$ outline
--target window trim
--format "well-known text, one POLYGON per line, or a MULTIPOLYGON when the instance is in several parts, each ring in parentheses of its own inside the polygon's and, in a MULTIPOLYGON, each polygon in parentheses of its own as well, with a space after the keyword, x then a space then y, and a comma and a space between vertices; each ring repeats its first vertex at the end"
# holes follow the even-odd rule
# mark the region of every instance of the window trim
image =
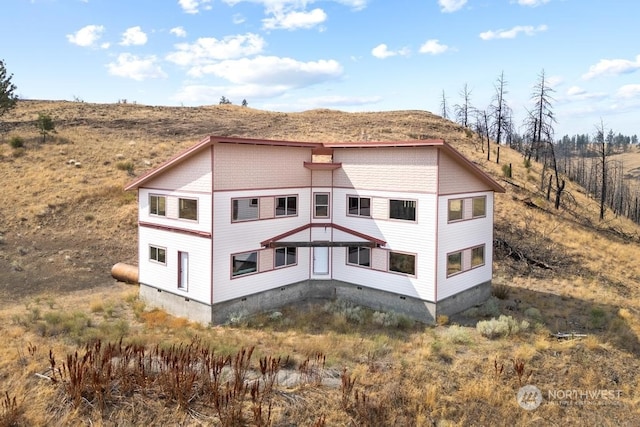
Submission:
POLYGON ((470 264, 470 270, 482 267, 486 265, 486 246, 487 245, 483 244, 482 245, 478 245, 470 248, 470 257, 471 255, 470 264), (481 264, 473 265, 473 252, 475 249, 479 249, 481 248, 482 250, 482 262, 481 264))
POLYGON ((347 195, 346 214, 347 216, 351 217, 372 218, 371 212, 372 208, 372 198, 363 196, 355 195, 347 195), (360 213, 362 209, 361 204, 361 199, 365 199, 369 200, 369 215, 363 215, 360 213), (358 208, 357 206, 358 213, 354 214, 350 213, 350 201, 351 197, 358 200, 358 208))
POLYGON ((488 196, 484 195, 483 196, 479 196, 473 197, 471 199, 472 206, 471 213, 471 219, 482 218, 486 217, 487 215, 487 204, 486 200, 488 196), (479 200, 481 199, 485 200, 484 201, 484 213, 480 215, 476 215, 475 212, 475 200, 479 200))
POLYGON ((274 218, 294 217, 298 216, 299 210, 298 195, 296 194, 288 195, 274 196, 274 218), (290 198, 294 198, 296 202, 295 213, 293 214, 288 214, 288 206, 289 202, 288 202, 290 198), (278 214, 278 199, 282 199, 285 198, 285 214, 278 214))
POLYGON ((157 264, 163 265, 167 266, 167 248, 165 247, 149 244, 149 256, 148 258, 150 262, 157 264), (156 255, 159 259, 159 251, 163 251, 164 253, 164 261, 161 261, 152 257, 152 250, 155 249, 156 251, 156 255))
POLYGON ((292 246, 293 247, 278 247, 274 249, 274 269, 278 269, 290 267, 294 266, 298 264, 298 253, 297 248, 292 246), (284 257, 285 263, 281 265, 277 265, 277 253, 280 249, 284 251, 284 257), (295 261, 291 263, 288 263, 288 251, 292 248, 295 252, 294 257, 295 255, 295 261))
POLYGON ((417 214, 418 206, 417 208, 418 201, 415 199, 407 199, 389 198, 388 200, 389 214, 388 216, 390 220, 393 220, 409 222, 417 222, 417 214), (392 201, 403 202, 403 203, 408 202, 413 202, 414 206, 413 207, 413 214, 414 218, 413 219, 401 218, 392 217, 391 214, 392 209, 391 207, 391 203, 392 201))
POLYGON ((251 221, 255 221, 260 219, 260 197, 235 197, 231 199, 231 216, 230 214, 231 223, 238 223, 251 221), (249 207, 253 208, 254 206, 257 210, 257 215, 255 218, 241 219, 234 219, 234 202, 235 202, 240 200, 249 200, 249 207), (257 200, 256 206, 253 205, 253 200, 257 200))
POLYGON ((242 277, 259 273, 259 250, 251 250, 253 251, 248 251, 237 253, 231 254, 231 279, 242 277), (255 270, 251 271, 244 272, 239 274, 237 274, 234 270, 235 257, 242 255, 251 254, 256 253, 256 259, 255 270))
POLYGON ((464 250, 456 250, 458 251, 453 251, 446 254, 446 277, 448 278, 465 272, 464 267, 464 259, 463 261, 464 254, 464 250), (459 254, 460 258, 460 263, 459 261, 460 266, 459 270, 450 273, 449 270, 449 257, 459 254))
POLYGON ((167 215, 167 208, 166 210, 167 204, 167 197, 166 195, 156 194, 149 194, 149 214, 150 216, 161 217, 166 217, 167 215), (157 203, 153 204, 153 199, 155 198, 159 200, 162 199, 164 200, 164 209, 163 213, 161 213, 153 212, 153 208, 155 204, 156 210, 158 210, 157 203))
POLYGON ((372 269, 372 248, 364 246, 350 246, 346 248, 346 264, 350 266, 372 269), (369 261, 369 265, 361 264, 360 259, 360 254, 362 250, 368 250, 369 254, 368 257, 369 261), (348 252, 353 248, 358 249, 358 262, 354 263, 350 262, 349 257, 350 253, 348 252))
POLYGON ((178 197, 178 218, 182 220, 189 221, 198 222, 199 216, 199 200, 198 198, 184 197, 178 197), (188 218, 181 216, 182 210, 181 204, 183 200, 193 201, 196 203, 195 210, 195 219, 193 218, 188 218))
POLYGON ((463 198, 451 198, 453 199, 448 199, 447 208, 448 206, 447 215, 447 221, 448 223, 452 223, 456 222, 463 221, 465 220, 464 215, 465 203, 465 199, 463 198), (461 205, 460 210, 460 218, 458 218, 452 219, 451 217, 452 209, 451 211, 451 206, 452 202, 457 202, 459 201, 461 205))
POLYGON ((321 218, 326 219, 331 217, 331 212, 330 208, 331 202, 330 192, 313 192, 313 218, 321 218), (324 204, 318 204, 316 197, 320 195, 327 195, 327 201, 326 205, 324 204), (327 215, 323 216, 317 214, 317 207, 326 207, 327 211, 327 215))
POLYGON ((417 277, 417 254, 408 252, 399 251, 395 251, 389 250, 387 258, 387 271, 394 274, 398 274, 410 277, 417 277), (414 261, 413 264, 413 274, 400 271, 396 270, 391 270, 391 258, 392 254, 407 255, 412 256, 414 261))

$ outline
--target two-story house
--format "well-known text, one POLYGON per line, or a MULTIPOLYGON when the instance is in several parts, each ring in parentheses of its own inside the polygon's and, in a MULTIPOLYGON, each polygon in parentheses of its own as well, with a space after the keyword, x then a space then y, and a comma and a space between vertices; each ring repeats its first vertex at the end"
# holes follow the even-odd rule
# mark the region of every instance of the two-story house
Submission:
POLYGON ((271 310, 293 302, 316 298, 340 298, 378 310, 394 310, 425 322, 433 322, 438 314, 453 314, 484 301, 491 293, 494 192, 505 192, 499 184, 443 140, 422 140, 391 142, 333 143, 297 142, 210 136, 131 182, 125 189, 138 191, 139 213, 139 269, 140 297, 149 304, 200 322, 222 323, 233 314, 271 310))

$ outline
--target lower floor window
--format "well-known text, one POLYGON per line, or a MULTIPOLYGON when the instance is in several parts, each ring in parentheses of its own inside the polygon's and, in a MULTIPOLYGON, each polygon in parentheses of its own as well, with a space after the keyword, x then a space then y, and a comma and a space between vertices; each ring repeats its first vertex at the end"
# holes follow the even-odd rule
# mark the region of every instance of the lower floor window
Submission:
POLYGON ((150 260, 155 261, 159 263, 166 264, 166 249, 164 248, 154 246, 150 246, 150 260))
POLYGON ((347 263, 349 264, 362 266, 367 267, 371 267, 371 249, 367 247, 348 247, 347 263))
POLYGON ((238 276, 255 272, 257 271, 257 267, 258 255, 257 251, 256 251, 233 255, 232 258, 232 276, 238 276))
POLYGON ((415 255, 403 253, 393 252, 389 252, 389 271, 397 272, 406 274, 411 275, 415 275, 415 255))
POLYGON ((297 264, 297 252, 296 247, 281 247, 275 249, 275 267, 280 267, 297 264))
POLYGON ((462 271, 462 252, 457 252, 451 253, 447 255, 447 276, 453 275, 462 271))
POLYGON ((485 263, 485 245, 482 245, 471 248, 454 252, 447 254, 447 276, 451 276, 477 267, 483 266, 485 263))

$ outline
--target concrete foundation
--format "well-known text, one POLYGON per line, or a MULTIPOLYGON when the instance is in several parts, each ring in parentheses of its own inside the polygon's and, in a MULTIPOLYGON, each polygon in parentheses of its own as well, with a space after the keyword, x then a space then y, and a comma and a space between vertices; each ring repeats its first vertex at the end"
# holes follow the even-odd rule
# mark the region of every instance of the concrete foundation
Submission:
POLYGON ((450 316, 463 311, 473 306, 481 304, 491 296, 491 281, 485 282, 467 290, 436 303, 335 280, 307 280, 239 298, 210 305, 189 299, 177 294, 159 290, 148 285, 140 284, 140 298, 150 306, 160 308, 174 315, 188 318, 201 323, 223 324, 231 318, 275 310, 289 304, 317 301, 343 300, 379 311, 393 311, 427 324, 435 323, 438 315, 450 316))

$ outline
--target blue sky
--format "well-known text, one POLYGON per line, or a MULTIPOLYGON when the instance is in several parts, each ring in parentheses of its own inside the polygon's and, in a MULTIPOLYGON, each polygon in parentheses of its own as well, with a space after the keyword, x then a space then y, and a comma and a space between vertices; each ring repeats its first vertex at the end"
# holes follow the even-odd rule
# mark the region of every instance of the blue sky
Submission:
POLYGON ((640 0, 151 0, 3 0, 0 54, 23 99, 81 100, 108 104, 122 99, 148 105, 192 106, 217 104, 223 95, 236 105, 246 99, 250 107, 272 111, 293 112, 325 107, 345 111, 427 110, 440 115, 443 91, 453 116, 453 106, 462 102, 460 93, 466 83, 474 107, 485 110, 491 103, 498 77, 503 72, 507 87, 506 101, 513 110, 517 130, 531 107, 531 94, 542 70, 553 89, 556 137, 578 133, 593 134, 601 119, 607 129, 629 135, 640 133, 640 0))

